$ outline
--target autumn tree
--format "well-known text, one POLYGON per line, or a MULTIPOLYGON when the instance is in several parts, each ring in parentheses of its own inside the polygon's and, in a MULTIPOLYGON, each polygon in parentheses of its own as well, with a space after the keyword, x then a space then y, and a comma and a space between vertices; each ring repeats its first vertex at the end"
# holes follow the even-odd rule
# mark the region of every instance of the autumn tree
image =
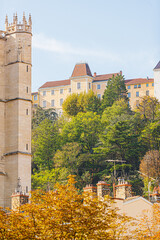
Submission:
POLYGON ((114 74, 111 79, 109 79, 105 90, 104 93, 102 100, 102 107, 103 111, 106 107, 112 106, 113 102, 121 99, 125 99, 128 103, 127 91, 124 79, 124 76, 117 74, 119 75, 114 76, 114 74))
POLYGON ((74 93, 68 96, 64 101, 62 106, 65 113, 70 116, 75 116, 80 112, 85 112, 90 111, 98 113, 100 113, 101 100, 90 90, 87 94, 86 92, 78 94, 74 93))
POLYGON ((38 191, 32 193, 30 203, 23 205, 15 211, 11 211, 9 215, 0 212, 0 222, 1 226, 0 235, 0 239, 20 240, 31 239, 43 239, 47 240, 54 239, 60 240, 65 239, 99 239, 103 240, 112 239, 127 239, 126 229, 124 226, 128 223, 128 218, 124 216, 119 215, 113 205, 111 199, 107 196, 103 199, 98 200, 96 197, 92 198, 90 194, 85 193, 79 194, 79 191, 75 187, 75 182, 72 176, 70 177, 66 185, 57 184, 55 187, 55 191, 50 191, 46 193, 38 191))
POLYGON ((160 179, 160 155, 159 151, 155 150, 150 150, 152 151, 148 151, 142 159, 140 165, 140 170, 145 176, 149 178, 152 177, 150 178, 160 179))
POLYGON ((148 120, 152 122, 156 119, 157 113, 157 112, 160 108, 160 104, 156 98, 154 97, 146 96, 142 98, 140 102, 139 106, 137 106, 136 111, 137 112, 140 114, 141 118, 142 119, 146 121, 148 121, 148 120))
POLYGON ((136 229, 132 234, 134 235, 135 239, 140 240, 159 240, 160 238, 160 227, 159 229, 160 223, 160 208, 159 204, 154 204, 152 207, 151 211, 148 211, 144 212, 141 218, 138 223, 138 227, 136 229))

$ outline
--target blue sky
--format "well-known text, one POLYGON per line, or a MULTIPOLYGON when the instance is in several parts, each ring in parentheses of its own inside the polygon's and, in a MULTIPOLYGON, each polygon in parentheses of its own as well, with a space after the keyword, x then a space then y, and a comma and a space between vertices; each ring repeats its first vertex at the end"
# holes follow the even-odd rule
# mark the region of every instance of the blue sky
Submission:
POLYGON ((97 72, 97 74, 113 73, 122 70, 126 79, 142 77, 153 77, 153 69, 160 59, 160 1, 158 0, 135 0, 133 1, 127 0, 51 0, 41 1, 35 0, 13 0, 1 0, 0 15, 0 29, 4 30, 5 15, 7 14, 11 23, 13 14, 17 11, 20 22, 24 11, 27 17, 31 12, 33 25, 33 52, 32 91, 36 91, 40 86, 47 81, 61 80, 69 78, 71 76, 74 66, 78 62, 88 62, 92 73, 97 72))

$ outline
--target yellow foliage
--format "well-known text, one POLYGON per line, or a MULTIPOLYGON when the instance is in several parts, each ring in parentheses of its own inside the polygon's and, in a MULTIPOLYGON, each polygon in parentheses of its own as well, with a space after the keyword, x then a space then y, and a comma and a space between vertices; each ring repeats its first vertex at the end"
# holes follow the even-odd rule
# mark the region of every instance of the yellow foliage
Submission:
POLYGON ((138 227, 135 232, 135 239, 140 240, 159 240, 160 238, 160 205, 158 204, 154 204, 152 208, 152 212, 145 212, 140 220, 138 224, 138 227))
POLYGON ((46 193, 39 191, 33 191, 30 203, 26 204, 7 214, 1 210, 0 213, 0 239, 20 240, 33 239, 49 240, 52 239, 61 240, 72 239, 97 239, 95 240, 104 239, 104 240, 111 239, 127 239, 125 226, 129 219, 127 217, 119 215, 113 205, 111 200, 108 196, 105 200, 100 200, 86 193, 80 194, 74 185, 75 181, 73 176, 70 176, 67 184, 63 185, 57 184, 55 190, 46 193))

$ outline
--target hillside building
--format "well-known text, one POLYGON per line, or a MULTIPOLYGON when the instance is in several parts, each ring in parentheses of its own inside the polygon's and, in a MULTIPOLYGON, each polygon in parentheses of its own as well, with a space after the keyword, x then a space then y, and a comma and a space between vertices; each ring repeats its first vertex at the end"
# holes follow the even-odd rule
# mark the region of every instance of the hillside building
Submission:
POLYGON ((22 191, 28 193, 31 189, 31 101, 31 71, 32 67, 31 56, 32 21, 30 15, 28 22, 24 14, 22 23, 18 23, 17 15, 13 15, 13 22, 9 25, 7 15, 5 22, 5 31, 0 31, 0 206, 4 208, 7 207, 11 207, 11 196, 15 191, 18 179, 21 179, 22 191))
MULTIPOLYGON (((106 74, 100 75, 95 74, 97 73, 92 74, 88 64, 86 63, 79 63, 75 65, 75 66, 72 74, 70 78, 65 80, 57 81, 53 81, 47 82, 41 86, 37 92, 33 94, 33 106, 36 107, 38 102, 41 107, 46 108, 55 108, 57 112, 60 116, 62 113, 62 106, 63 102, 69 94, 75 93, 79 94, 82 92, 87 92, 91 89, 101 100, 107 85, 109 79, 118 74, 122 75, 122 71, 115 73, 106 74)), ((139 105, 141 98, 145 96, 154 96, 154 80, 147 78, 138 78, 136 79, 125 80, 127 91, 128 89, 128 94, 130 105, 132 109, 139 105)))
POLYGON ((153 70, 154 72, 154 78, 155 86, 154 91, 154 95, 160 102, 160 60, 153 70))

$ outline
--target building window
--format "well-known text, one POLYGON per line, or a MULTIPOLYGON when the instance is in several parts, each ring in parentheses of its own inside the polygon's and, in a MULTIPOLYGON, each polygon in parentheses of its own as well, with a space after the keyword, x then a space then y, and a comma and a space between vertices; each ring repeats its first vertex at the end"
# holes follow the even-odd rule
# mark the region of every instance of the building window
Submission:
POLYGON ((139 92, 136 92, 136 97, 139 97, 139 92))
POLYGON ((60 89, 60 94, 63 94, 63 89, 60 89))
POLYGON ((146 91, 146 96, 149 96, 149 90, 146 91))
POLYGON ((136 100, 136 106, 139 106, 139 100, 136 100))
POLYGON ((131 93, 129 92, 128 94, 128 98, 130 98, 131 97, 131 93))
POLYGON ((129 89, 132 87, 129 85, 128 88, 129 89))
POLYGON ((43 91, 43 96, 46 96, 46 91, 43 91))
POLYGON ((28 87, 26 87, 26 91, 28 94, 28 87))
POLYGON ((32 106, 37 107, 38 107, 38 104, 35 104, 32 106))
POLYGON ((100 100, 101 98, 101 94, 98 94, 97 96, 100 100))
POLYGON ((97 86, 97 89, 100 89, 101 87, 99 83, 97 86))
POLYGON ((149 84, 147 82, 146 87, 149 87, 149 84))
POLYGON ((138 84, 138 88, 141 88, 141 84, 138 84))
POLYGON ((26 115, 28 115, 28 109, 26 109, 26 115))
POLYGON ((28 150, 28 144, 26 144, 26 150, 28 150))
POLYGON ((91 83, 89 83, 89 89, 91 89, 91 83))
POLYGON ((152 83, 152 86, 154 86, 154 83, 152 83))
POLYGON ((69 88, 69 94, 71 92, 71 88, 69 88))
POLYGON ((35 102, 38 98, 38 95, 34 95, 34 100, 35 102))
POLYGON ((54 90, 51 90, 51 95, 54 95, 54 90))
POLYGON ((26 71, 27 73, 28 71, 28 66, 27 64, 26 71))
POLYGON ((43 107, 46 107, 46 101, 43 101, 43 107))
POLYGON ((54 107, 54 100, 51 100, 51 106, 54 107))
POLYGON ((28 186, 26 186, 26 193, 28 193, 28 186))
POLYGON ((134 88, 137 88, 137 85, 134 85, 134 88))
POLYGON ((62 106, 63 102, 63 98, 61 99, 60 100, 60 106, 62 106))
POLYGON ((81 83, 77 83, 77 89, 81 89, 81 83))

